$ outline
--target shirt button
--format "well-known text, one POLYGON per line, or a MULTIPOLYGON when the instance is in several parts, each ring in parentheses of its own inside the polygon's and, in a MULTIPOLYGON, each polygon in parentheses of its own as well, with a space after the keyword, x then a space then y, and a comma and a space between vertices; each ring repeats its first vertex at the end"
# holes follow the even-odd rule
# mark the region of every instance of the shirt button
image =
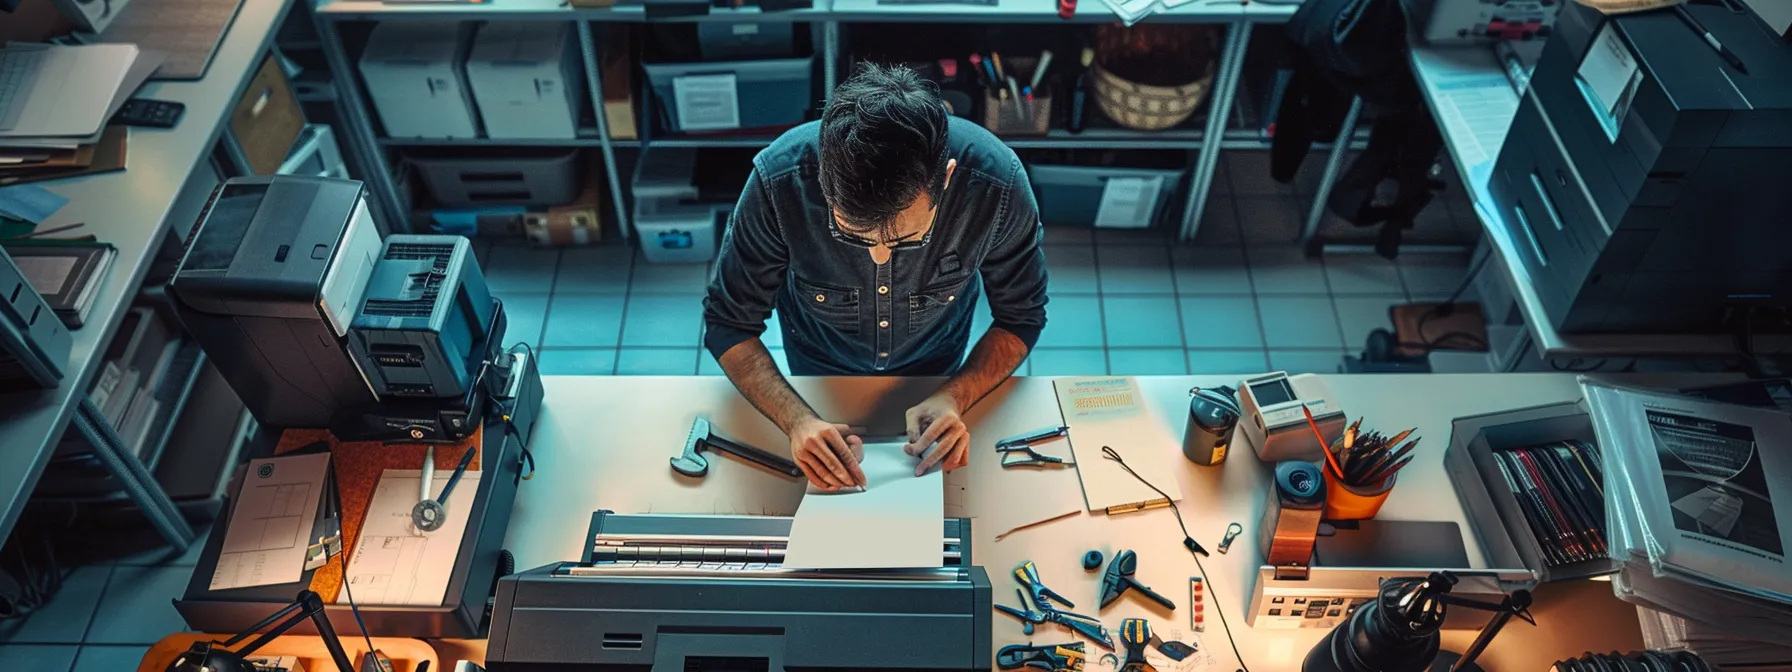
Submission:
POLYGON ((886 352, 880 352, 879 355, 880 358, 886 358, 888 357, 888 353, 886 352))
POLYGON ((814 299, 818 302, 825 302, 825 294, 817 294, 814 299))
POLYGON ((888 294, 888 286, 879 286, 877 290, 879 294, 888 294))
POLYGON ((884 320, 879 322, 879 328, 889 328, 889 321, 884 320))
POLYGON ((955 301, 955 295, 950 295, 946 301, 951 302, 955 301))

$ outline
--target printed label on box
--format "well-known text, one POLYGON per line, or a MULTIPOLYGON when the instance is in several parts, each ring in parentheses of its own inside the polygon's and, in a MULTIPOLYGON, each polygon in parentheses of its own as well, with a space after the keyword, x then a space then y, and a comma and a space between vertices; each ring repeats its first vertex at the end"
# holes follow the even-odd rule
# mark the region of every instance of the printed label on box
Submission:
POLYGON ((673 82, 676 112, 682 130, 691 131, 735 129, 740 127, 739 106, 736 75, 732 73, 725 74, 689 75, 675 78, 673 82))

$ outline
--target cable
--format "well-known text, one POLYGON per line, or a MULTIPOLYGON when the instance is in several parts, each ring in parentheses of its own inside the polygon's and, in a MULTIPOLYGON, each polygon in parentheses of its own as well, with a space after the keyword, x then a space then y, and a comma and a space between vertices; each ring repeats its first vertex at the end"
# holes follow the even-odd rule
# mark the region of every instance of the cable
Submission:
MULTIPOLYGON (((367 646, 367 653, 371 656, 376 650, 357 605, 352 595, 352 590, 346 563, 345 552, 339 552, 335 555, 342 573, 341 584, 344 592, 350 604, 351 610, 367 646)), ((342 511, 339 488, 333 488, 333 495, 336 499, 336 511, 342 511)), ((328 552, 327 544, 324 549, 328 552)), ((346 543, 343 548, 346 550, 346 543)))
MULTIPOLYGON (((1193 541, 1187 530, 1176 502, 1163 491, 1129 467, 1117 452, 1109 446, 1103 446, 1102 451, 1105 458, 1114 461, 1131 476, 1157 493, 1167 501, 1185 538, 1185 544, 1190 550, 1209 592, 1212 592, 1213 584, 1200 559, 1200 554, 1193 551, 1199 547, 1193 541)), ((1249 672, 1235 641, 1217 593, 1214 597, 1216 609, 1230 645, 1239 664, 1240 672, 1249 672)))

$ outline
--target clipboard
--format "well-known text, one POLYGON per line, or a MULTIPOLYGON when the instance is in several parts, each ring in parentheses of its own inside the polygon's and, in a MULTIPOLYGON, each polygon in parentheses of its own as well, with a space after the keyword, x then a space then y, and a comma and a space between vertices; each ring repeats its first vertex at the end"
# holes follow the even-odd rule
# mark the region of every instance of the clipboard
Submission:
POLYGON ((1064 424, 1070 428, 1069 437, 1087 510, 1116 515, 1166 507, 1182 497, 1180 486, 1167 461, 1177 454, 1177 443, 1166 425, 1154 414, 1134 377, 1061 378, 1053 382, 1064 424), (1102 447, 1111 447, 1141 474, 1158 474, 1151 484, 1163 489, 1162 495, 1127 472, 1119 464, 1102 456, 1102 447))

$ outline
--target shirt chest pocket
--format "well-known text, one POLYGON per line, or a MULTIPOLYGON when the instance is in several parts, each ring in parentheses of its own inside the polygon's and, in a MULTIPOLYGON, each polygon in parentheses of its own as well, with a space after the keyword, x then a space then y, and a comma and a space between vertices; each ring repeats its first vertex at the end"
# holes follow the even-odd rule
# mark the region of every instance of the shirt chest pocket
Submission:
POLYGON ((809 315, 845 334, 857 334, 860 330, 860 309, 859 290, 820 284, 807 281, 799 277, 792 279, 798 298, 809 315))
POLYGON ((936 281, 910 295, 908 299, 909 307, 908 333, 912 335, 931 327, 947 309, 957 302, 966 285, 966 277, 960 277, 955 279, 936 281))

